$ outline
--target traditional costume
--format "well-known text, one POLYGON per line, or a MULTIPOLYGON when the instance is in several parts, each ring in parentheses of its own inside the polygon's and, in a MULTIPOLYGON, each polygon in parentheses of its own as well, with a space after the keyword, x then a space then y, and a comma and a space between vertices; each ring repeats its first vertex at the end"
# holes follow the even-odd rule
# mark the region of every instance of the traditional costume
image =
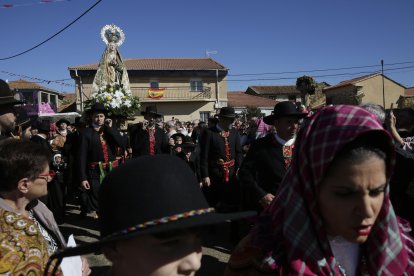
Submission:
POLYGON ((392 139, 373 115, 360 107, 339 105, 324 108, 309 119, 299 133, 291 167, 281 184, 276 197, 270 206, 261 215, 253 231, 243 240, 232 254, 225 275, 355 275, 414 275, 414 242, 407 234, 406 230, 395 215, 389 199, 389 188, 385 189, 384 201, 367 241, 357 246, 356 251, 354 244, 350 245, 343 241, 329 238, 325 229, 317 201, 318 196, 317 191, 335 157, 343 147, 362 135, 371 133, 375 135, 376 140, 387 153, 387 176, 388 180, 392 173, 395 155, 392 139), (357 268, 356 272, 351 270, 357 268))

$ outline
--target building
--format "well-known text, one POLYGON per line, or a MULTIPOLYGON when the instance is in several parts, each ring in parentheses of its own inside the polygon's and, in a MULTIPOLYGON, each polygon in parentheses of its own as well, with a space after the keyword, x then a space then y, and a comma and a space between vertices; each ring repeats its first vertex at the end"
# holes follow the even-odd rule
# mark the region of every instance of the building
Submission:
POLYGON ((258 96, 268 98, 277 101, 285 101, 289 100, 294 102, 301 101, 300 92, 301 91, 297 90, 295 85, 288 85, 286 86, 249 86, 246 91, 246 94, 258 96))
POLYGON ((264 116, 270 115, 274 109, 274 107, 277 102, 274 100, 257 96, 247 94, 244 92, 228 92, 227 96, 228 100, 228 105, 234 108, 236 113, 240 114, 246 111, 248 107, 252 107, 259 108, 264 116))
POLYGON ((20 79, 15 81, 10 81, 9 84, 10 88, 17 94, 20 100, 24 102, 23 107, 26 111, 30 117, 34 117, 39 116, 46 114, 53 114, 57 112, 60 105, 60 101, 64 99, 64 95, 56 91, 33 82, 31 82, 24 80, 20 79))
POLYGON ((396 104, 400 96, 405 94, 405 87, 384 75, 377 73, 363 76, 349 80, 343 81, 336 85, 328 87, 323 90, 326 96, 326 104, 348 104, 371 103, 377 104, 383 106, 385 101, 385 108, 390 108, 391 103, 396 104))
POLYGON ((414 108, 414 87, 412 87, 406 89, 404 95, 401 95, 398 100, 397 103, 397 107, 400 108, 414 108))
MULTIPOLYGON (((127 69, 132 93, 139 98, 141 105, 141 110, 145 110, 145 106, 156 105, 158 112, 163 113, 165 121, 174 118, 178 118, 185 121, 199 119, 206 121, 211 115, 215 114, 217 109, 222 107, 227 106, 227 79, 228 69, 224 66, 210 58, 147 58, 145 59, 125 59, 124 64, 127 69)), ((87 64, 69 67, 70 75, 76 82, 77 105, 79 110, 82 110, 82 105, 91 93, 92 84, 99 64, 87 64)), ((142 119, 139 111, 136 115, 137 121, 142 119)))

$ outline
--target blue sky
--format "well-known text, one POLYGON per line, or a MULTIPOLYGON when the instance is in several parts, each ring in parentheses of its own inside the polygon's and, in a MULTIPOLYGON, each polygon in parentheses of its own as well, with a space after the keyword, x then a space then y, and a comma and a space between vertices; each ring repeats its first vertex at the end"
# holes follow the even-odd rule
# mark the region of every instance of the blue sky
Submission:
MULTIPOLYGON (((228 79, 228 91, 243 91, 250 85, 293 85, 297 77, 305 74, 316 76, 317 81, 324 81, 333 84, 381 69, 379 61, 384 60, 385 75, 408 87, 414 86, 414 2, 410 0, 218 0, 205 1, 191 0, 164 1, 160 0, 144 1, 136 0, 103 0, 96 7, 61 34, 33 51, 9 60, 0 60, 0 78, 14 80, 18 78, 2 71, 48 80, 70 79, 67 67, 90 63, 98 63, 105 46, 100 37, 100 30, 104 25, 113 23, 122 28, 126 35, 125 43, 119 48, 123 58, 183 58, 204 57, 206 49, 218 51, 211 57, 230 69, 228 79), (282 74, 262 74, 368 66, 378 66, 345 70, 282 74), (341 73, 348 75, 327 76, 341 73), (239 76, 241 74, 256 74, 239 76)), ((14 8, 0 9, 0 22, 3 32, 0 48, 0 58, 8 57, 28 49, 41 42, 64 27, 94 4, 97 0, 75 0, 38 4, 39 0, 0 0, 0 6, 9 3, 14 4, 14 8)), ((74 92, 74 80, 68 80, 69 87, 52 83, 43 85, 62 92, 74 92)))

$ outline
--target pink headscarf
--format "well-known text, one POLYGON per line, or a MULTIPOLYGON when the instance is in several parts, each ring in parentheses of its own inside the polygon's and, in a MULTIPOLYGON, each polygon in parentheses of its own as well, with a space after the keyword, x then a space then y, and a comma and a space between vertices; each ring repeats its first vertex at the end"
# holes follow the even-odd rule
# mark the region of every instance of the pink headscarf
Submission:
MULTIPOLYGON (((244 248, 236 250, 229 263, 230 268, 238 266, 237 261, 241 252, 255 252, 253 259, 250 264, 254 263, 257 270, 274 274, 293 275, 342 275, 338 264, 331 251, 317 202, 317 187, 323 179, 330 165, 340 150, 349 143, 364 134, 375 133, 377 139, 383 142, 387 155, 387 173, 388 181, 393 169, 395 154, 391 138, 374 116, 365 110, 355 106, 342 105, 326 107, 307 120, 296 141, 296 147, 290 169, 281 184, 276 198, 260 217, 259 222, 251 234, 250 243, 244 248)), ((414 273, 413 252, 413 241, 402 231, 389 200, 389 188, 387 188, 383 204, 376 222, 367 241, 363 244, 361 253, 366 261, 360 268, 370 275, 401 275, 405 272, 414 273)))

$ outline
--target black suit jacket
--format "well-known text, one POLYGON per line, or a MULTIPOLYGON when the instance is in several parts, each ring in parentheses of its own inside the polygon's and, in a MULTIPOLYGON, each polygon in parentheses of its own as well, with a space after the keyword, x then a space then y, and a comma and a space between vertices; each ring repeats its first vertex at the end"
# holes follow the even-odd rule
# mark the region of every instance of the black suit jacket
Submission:
MULTIPOLYGON (((220 131, 215 127, 212 128, 206 129, 201 132, 199 137, 200 151, 200 172, 202 178, 209 177, 215 179, 224 179, 223 172, 222 168, 216 163, 220 159, 226 160, 225 145, 224 138, 220 135, 220 131)), ((231 159, 235 160, 235 165, 229 169, 230 177, 234 176, 241 163, 242 159, 242 154, 240 142, 239 135, 237 131, 231 128, 228 139, 230 146, 230 153, 231 159)))
POLYGON ((277 142, 273 134, 268 135, 259 139, 252 143, 250 148, 245 157, 239 171, 239 179, 244 190, 244 194, 249 196, 252 205, 257 204, 261 198, 262 198, 268 193, 275 195, 280 183, 282 180, 286 172, 283 154, 283 146, 277 142))
MULTIPOLYGON (((142 128, 142 124, 137 124, 131 131, 130 138, 131 142, 132 154, 133 158, 137 157, 150 154, 150 147, 149 134, 147 130, 142 128)), ((155 126, 155 144, 154 148, 155 154, 170 154, 170 148, 168 142, 168 138, 164 131, 155 126)))
MULTIPOLYGON (((79 171, 80 181, 87 180, 87 164, 91 162, 104 162, 104 157, 99 135, 92 127, 88 127, 81 134, 80 139, 80 143, 78 151, 79 165, 79 171)), ((106 126, 103 126, 104 137, 106 141, 108 150, 108 157, 109 161, 115 160, 116 156, 117 147, 125 148, 124 140, 121 136, 118 131, 113 128, 106 126)))
POLYGON ((50 144, 49 140, 43 138, 38 135, 35 135, 31 137, 30 141, 35 143, 39 145, 48 151, 52 154, 54 153, 50 144))

